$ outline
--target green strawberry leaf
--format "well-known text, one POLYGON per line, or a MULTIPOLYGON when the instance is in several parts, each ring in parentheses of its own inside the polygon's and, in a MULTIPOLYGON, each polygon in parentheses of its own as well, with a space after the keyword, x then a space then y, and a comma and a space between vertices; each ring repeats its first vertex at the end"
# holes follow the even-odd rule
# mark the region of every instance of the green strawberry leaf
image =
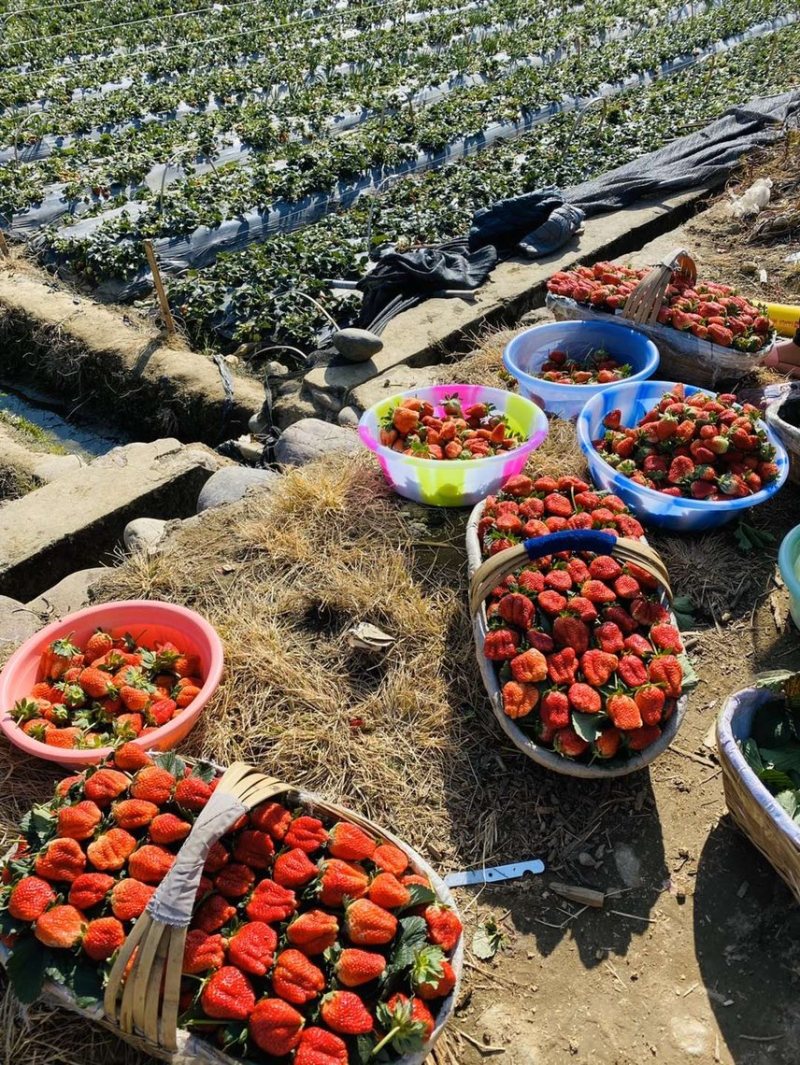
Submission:
POLYGON ((758 673, 755 678, 754 686, 758 688, 765 688, 771 691, 778 692, 782 691, 784 683, 796 675, 788 670, 771 670, 758 673))
POLYGON ((587 742, 591 743, 595 741, 602 731, 602 727, 608 719, 606 715, 602 714, 581 713, 573 710, 571 715, 573 727, 578 736, 587 742))
POLYGON ((692 600, 686 596, 678 596, 673 599, 672 604, 673 612, 678 623, 679 629, 684 630, 692 628, 696 623, 695 613, 696 607, 692 600))
POLYGON ((677 656, 678 660, 681 665, 683 675, 682 684, 682 688, 684 693, 697 686, 699 682, 699 678, 688 656, 684 652, 677 656))
POLYGON ((32 850, 38 850, 54 835, 57 825, 56 816, 48 806, 34 806, 23 818, 20 824, 20 830, 30 844, 32 850))
POLYGON ((500 931, 493 916, 490 916, 476 929, 472 939, 472 953, 481 960, 489 960, 493 958, 502 944, 504 939, 503 935, 500 931))
POLYGON ((752 738, 747 738, 741 745, 742 753, 750 768, 759 775, 764 769, 764 764, 758 746, 752 738))
POLYGON ((760 780, 768 789, 773 795, 785 791, 795 789, 795 784, 791 777, 781 770, 770 768, 765 768, 758 774, 760 780))
POLYGON ((376 1044, 376 1038, 371 1034, 361 1035, 357 1036, 355 1043, 356 1060, 360 1065, 367 1065, 373 1060, 372 1057, 376 1044))
POLYGON ((427 940, 427 924, 421 916, 410 916, 399 920, 400 931, 394 953, 389 964, 384 972, 383 976, 387 978, 408 968, 413 964, 416 952, 427 940))
POLYGON ((423 905, 427 905, 435 901, 436 896, 434 891, 430 888, 420 884, 412 884, 407 886, 410 896, 409 902, 403 907, 400 912, 423 905))
POLYGON ((213 765, 208 762, 200 761, 195 764, 192 770, 192 776, 206 783, 210 783, 217 776, 217 772, 213 765))
POLYGON ((798 805, 798 797, 797 792, 790 790, 786 790, 776 794, 776 800, 780 806, 784 809, 790 818, 793 818, 800 808, 798 805))
POLYGON ((178 779, 182 778, 185 772, 186 764, 174 751, 165 751, 157 754, 153 756, 153 761, 159 766, 169 772, 178 779))
POLYGON ((40 996, 47 969, 52 960, 52 953, 44 948, 33 936, 25 936, 15 943, 8 961, 6 968, 13 989, 20 1002, 25 1005, 31 1004, 40 996))
POLYGON ((444 976, 443 963, 445 959, 445 952, 439 947, 431 945, 425 945, 416 952, 411 973, 412 984, 415 989, 424 984, 437 982, 444 976))

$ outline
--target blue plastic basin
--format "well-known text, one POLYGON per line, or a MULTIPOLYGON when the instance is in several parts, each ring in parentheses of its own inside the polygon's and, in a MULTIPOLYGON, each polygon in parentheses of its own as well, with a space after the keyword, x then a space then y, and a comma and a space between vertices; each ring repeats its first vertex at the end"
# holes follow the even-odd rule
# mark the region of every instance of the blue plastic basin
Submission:
POLYGON ((646 380, 656 372, 659 364, 658 348, 647 336, 633 328, 616 322, 562 321, 535 326, 515 336, 503 350, 503 363, 508 372, 517 380, 521 394, 536 403, 548 412, 565 419, 576 419, 585 403, 594 396, 614 387, 618 383, 561 385, 535 377, 553 350, 562 350, 577 361, 582 361, 592 351, 602 347, 620 363, 629 363, 632 369, 631 375, 623 380, 627 383, 646 380))

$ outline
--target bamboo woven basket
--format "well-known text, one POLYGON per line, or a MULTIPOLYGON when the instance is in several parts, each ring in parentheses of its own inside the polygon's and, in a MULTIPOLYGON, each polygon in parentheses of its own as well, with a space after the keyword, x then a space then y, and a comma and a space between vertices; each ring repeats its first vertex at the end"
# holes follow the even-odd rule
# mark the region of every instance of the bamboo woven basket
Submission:
POLYGON ((477 660, 494 714, 503 730, 515 746, 534 762, 560 774, 586 779, 605 779, 624 776, 642 769, 664 752, 674 739, 682 722, 688 701, 686 695, 681 696, 672 715, 665 724, 660 738, 643 751, 632 754, 624 764, 611 766, 574 762, 537 743, 504 713, 501 689, 494 665, 482 652, 488 627, 485 605, 485 597, 506 575, 537 556, 567 549, 595 551, 614 555, 619 561, 630 560, 647 570, 658 580, 664 590, 663 600, 666 606, 672 596, 665 567, 657 553, 644 542, 623 538, 613 539, 606 534, 582 530, 571 533, 582 546, 575 547, 554 538, 566 536, 564 532, 539 537, 501 552, 483 562, 477 530, 485 504, 480 503, 473 509, 467 526, 466 541, 470 582, 470 607, 477 660))
POLYGON ((800 828, 786 813, 748 765, 738 744, 750 736, 753 718, 758 708, 775 696, 769 690, 750 688, 737 692, 726 701, 717 720, 717 744, 726 801, 731 817, 742 832, 761 852, 784 880, 800 903, 800 828))
MULTIPOLYGON (((716 388, 720 381, 737 381, 749 374, 766 356, 772 348, 772 340, 756 352, 742 352, 721 346, 659 323, 655 320, 673 271, 684 273, 688 278, 697 277, 694 262, 685 250, 677 248, 642 279, 631 294, 624 309, 615 312, 616 316, 647 335, 657 345, 660 355, 660 371, 664 379, 675 380, 698 386, 716 388)), ((610 312, 598 310, 569 298, 548 293, 545 304, 558 320, 575 319, 594 321, 608 320, 610 312)))
MULTIPOLYGON (((455 909, 455 903, 447 886, 416 851, 375 823, 347 809, 298 790, 243 763, 234 763, 224 772, 213 795, 196 820, 173 865, 121 947, 108 979, 104 1001, 87 1007, 78 1004, 68 988, 48 980, 44 986, 44 997, 105 1027, 136 1048, 173 1065, 201 1062, 211 1065, 240 1065, 249 1060, 230 1056, 207 1041, 178 1027, 178 1002, 184 946, 204 863, 211 846, 246 812, 277 795, 309 812, 350 821, 383 842, 393 843, 407 855, 414 870, 426 876, 440 901, 455 909), (138 951, 125 979, 125 969, 138 946, 138 951)), ((397 1065, 421 1065, 433 1048, 453 1011, 459 988, 463 958, 463 936, 450 960, 458 982, 440 1007, 433 1033, 423 1049, 397 1059, 397 1065)), ((0 960, 6 961, 10 952, 2 946, 0 960)))

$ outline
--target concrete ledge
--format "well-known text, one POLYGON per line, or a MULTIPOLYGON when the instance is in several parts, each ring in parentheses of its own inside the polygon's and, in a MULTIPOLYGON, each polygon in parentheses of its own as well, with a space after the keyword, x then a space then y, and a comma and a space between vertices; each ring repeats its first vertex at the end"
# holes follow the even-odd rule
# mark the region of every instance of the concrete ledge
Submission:
POLYGON ((646 201, 626 209, 589 219, 584 232, 563 250, 548 258, 534 261, 518 258, 501 263, 471 301, 456 299, 431 299, 393 319, 383 333, 384 349, 371 360, 357 365, 338 359, 314 368, 305 377, 304 388, 320 411, 339 410, 349 402, 351 391, 368 381, 401 365, 424 366, 440 361, 443 353, 455 350, 487 325, 513 324, 526 311, 544 302, 546 282, 553 272, 587 261, 620 256, 632 251, 687 218, 707 190, 701 189, 659 201, 646 201))
POLYGON ((154 439, 168 431, 187 441, 199 439, 212 445, 246 430, 249 417, 261 407, 265 393, 258 381, 235 375, 233 401, 227 405, 224 386, 216 365, 206 357, 181 346, 165 346, 158 335, 125 323, 120 314, 85 297, 79 298, 40 277, 31 267, 20 265, 13 269, 0 271, 0 373, 45 383, 74 402, 89 400, 108 418, 109 414, 140 437, 154 439))
POLYGON ((227 462, 200 444, 188 448, 173 438, 115 448, 91 464, 0 508, 0 593, 22 600, 30 600, 80 567, 108 561, 108 554, 120 543, 125 525, 135 517, 174 518, 194 514, 198 494, 208 477, 227 462))

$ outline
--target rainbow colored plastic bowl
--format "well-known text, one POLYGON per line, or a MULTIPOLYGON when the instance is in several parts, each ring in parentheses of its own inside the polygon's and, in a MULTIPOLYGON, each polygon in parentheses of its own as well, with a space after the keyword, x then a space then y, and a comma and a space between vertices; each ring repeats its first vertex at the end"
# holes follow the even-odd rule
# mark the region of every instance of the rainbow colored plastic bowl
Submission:
POLYGON ((157 641, 172 641, 188 654, 199 656, 204 684, 195 700, 166 724, 133 742, 144 749, 166 750, 175 746, 187 736, 220 683, 223 669, 223 646, 214 628, 198 614, 186 608, 161 601, 134 600, 115 602, 89 607, 50 624, 26 641, 10 658, 0 674, 0 727, 10 741, 27 754, 57 763, 74 771, 102 761, 112 753, 111 747, 72 750, 53 747, 26 735, 10 715, 9 711, 16 701, 27 696, 37 680, 41 653, 52 640, 68 635, 81 646, 97 628, 103 628, 116 637, 130 633, 139 644, 152 646, 157 641))
MULTIPOLYGON (((724 525, 751 508, 768 500, 782 487, 789 473, 789 461, 787 453, 780 441, 764 422, 758 423, 776 449, 777 478, 760 491, 745 497, 733 498, 727 501, 708 501, 674 497, 637 484, 613 468, 594 448, 593 441, 602 437, 605 431, 602 423, 605 416, 614 409, 621 409, 623 426, 633 426, 658 403, 665 393, 676 387, 675 383, 649 380, 640 382, 625 382, 610 387, 587 402, 577 420, 576 427, 580 446, 587 460, 592 478, 597 485, 618 495, 644 523, 680 532, 696 532, 724 525)), ((713 392, 684 384, 686 396, 702 391, 713 396, 713 392)))
POLYGON ((522 470, 531 454, 548 436, 548 423, 544 411, 528 399, 507 391, 476 385, 450 384, 414 389, 393 395, 372 406, 362 416, 357 429, 362 442, 377 455, 388 484, 400 495, 420 503, 445 507, 471 506, 496 490, 506 479, 522 470), (404 455, 381 444, 379 439, 382 420, 405 398, 416 397, 433 405, 436 414, 441 413, 444 399, 457 395, 465 407, 478 403, 488 403, 507 417, 510 428, 526 441, 515 449, 496 456, 466 460, 442 461, 404 455))
POLYGON ((591 352, 604 347, 615 360, 631 365, 631 375, 623 379, 625 383, 648 379, 655 373, 659 364, 659 352, 655 344, 642 332, 614 321, 575 321, 546 323, 531 327, 516 335, 503 349, 503 363, 507 371, 517 380, 521 393, 547 411, 564 419, 576 419, 588 399, 614 386, 615 382, 604 384, 558 384, 536 376, 552 351, 565 350, 569 356, 581 362, 591 352))

